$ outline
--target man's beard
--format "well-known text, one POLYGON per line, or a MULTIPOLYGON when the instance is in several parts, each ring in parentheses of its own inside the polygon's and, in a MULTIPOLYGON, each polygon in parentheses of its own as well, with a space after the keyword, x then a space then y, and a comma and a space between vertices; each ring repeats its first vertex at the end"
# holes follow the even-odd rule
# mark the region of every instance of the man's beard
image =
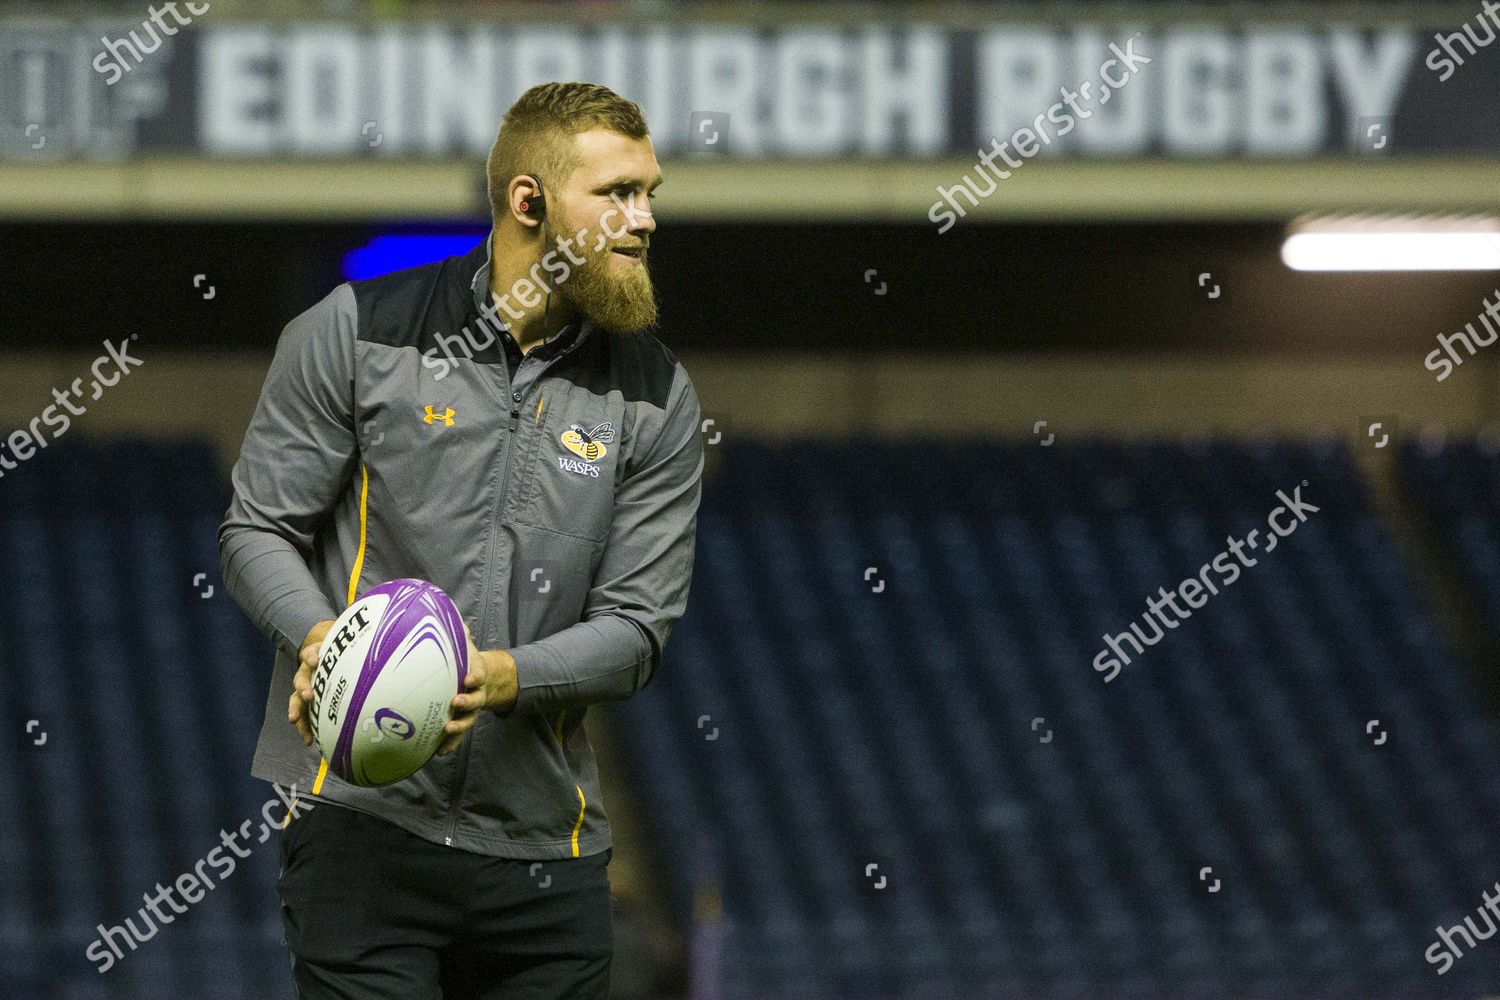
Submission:
MULTIPOLYGON (((657 306, 653 287, 643 253, 640 266, 628 266, 617 271, 611 264, 612 250, 607 247, 601 252, 584 251, 584 264, 572 265, 567 280, 557 284, 557 291, 581 313, 603 328, 624 333, 632 333, 653 325, 657 318, 657 306)), ((552 245, 557 254, 554 260, 566 259, 555 238, 552 245)))

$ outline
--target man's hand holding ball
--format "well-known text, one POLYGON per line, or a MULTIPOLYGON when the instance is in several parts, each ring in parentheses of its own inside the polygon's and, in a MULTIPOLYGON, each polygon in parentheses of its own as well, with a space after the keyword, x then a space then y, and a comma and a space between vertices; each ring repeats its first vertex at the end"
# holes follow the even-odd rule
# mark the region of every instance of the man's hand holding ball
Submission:
POLYGON ((323 641, 329 631, 335 623, 335 619, 317 622, 310 630, 300 649, 299 666, 293 681, 293 691, 289 699, 288 719, 297 727, 305 746, 312 746, 314 740, 309 721, 313 699, 312 678, 318 662, 323 641))
MULTIPOLYGON (((454 696, 451 703, 453 717, 444 727, 444 737, 437 751, 437 755, 446 755, 456 750, 483 710, 490 710, 503 717, 513 710, 518 692, 516 664, 510 653, 502 649, 481 651, 475 645, 466 622, 464 627, 468 649, 468 669, 465 679, 465 692, 454 696)), ((289 698, 288 719, 297 727, 305 746, 312 746, 314 741, 309 722, 313 697, 312 680, 320 658, 322 643, 336 621, 325 619, 311 628, 300 649, 299 666, 293 681, 293 691, 289 698)))
POLYGON ((445 735, 437 751, 437 755, 445 755, 457 749, 469 729, 476 723, 481 711, 489 710, 502 717, 508 715, 515 706, 518 688, 516 664, 510 653, 502 649, 482 651, 476 648, 465 622, 469 656, 469 668, 465 678, 465 692, 452 698, 453 717, 444 728, 445 735))

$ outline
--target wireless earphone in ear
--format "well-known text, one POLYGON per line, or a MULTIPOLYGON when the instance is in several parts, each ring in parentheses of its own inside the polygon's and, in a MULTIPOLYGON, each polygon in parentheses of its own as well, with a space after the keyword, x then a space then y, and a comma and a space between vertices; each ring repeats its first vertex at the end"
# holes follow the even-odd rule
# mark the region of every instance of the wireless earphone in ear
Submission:
POLYGON ((532 180, 537 189, 537 194, 523 199, 520 203, 520 210, 524 213, 541 215, 545 210, 545 199, 539 179, 532 175, 524 175, 532 180))
MULTIPOLYGON (((545 198, 540 180, 534 175, 523 175, 532 181, 536 189, 536 195, 523 198, 519 204, 519 208, 523 213, 536 217, 540 223, 542 236, 544 243, 549 239, 547 232, 548 227, 545 211, 545 198)), ((550 305, 552 290, 550 284, 545 285, 547 292, 544 308, 544 321, 550 314, 550 305)))

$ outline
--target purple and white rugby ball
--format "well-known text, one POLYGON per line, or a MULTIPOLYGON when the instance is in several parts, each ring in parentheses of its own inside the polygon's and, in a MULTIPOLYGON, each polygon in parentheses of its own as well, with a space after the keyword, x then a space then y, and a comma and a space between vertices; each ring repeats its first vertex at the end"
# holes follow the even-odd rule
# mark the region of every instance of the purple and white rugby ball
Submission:
POLYGON ((324 640, 314 678, 311 726, 316 741, 333 774, 358 786, 379 786, 402 780, 426 764, 442 741, 444 727, 451 718, 451 698, 463 691, 468 665, 468 647, 462 619, 452 601, 438 586, 416 579, 396 579, 371 589, 340 616, 324 640))

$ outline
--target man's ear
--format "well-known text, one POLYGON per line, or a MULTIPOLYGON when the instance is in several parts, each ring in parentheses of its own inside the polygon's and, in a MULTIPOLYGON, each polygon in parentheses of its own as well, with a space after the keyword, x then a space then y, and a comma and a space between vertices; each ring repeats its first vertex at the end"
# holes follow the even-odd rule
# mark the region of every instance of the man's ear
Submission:
POLYGON ((539 179, 530 174, 522 174, 512 178, 507 187, 508 203, 512 215, 524 227, 533 228, 539 225, 546 212, 545 196, 539 179))

